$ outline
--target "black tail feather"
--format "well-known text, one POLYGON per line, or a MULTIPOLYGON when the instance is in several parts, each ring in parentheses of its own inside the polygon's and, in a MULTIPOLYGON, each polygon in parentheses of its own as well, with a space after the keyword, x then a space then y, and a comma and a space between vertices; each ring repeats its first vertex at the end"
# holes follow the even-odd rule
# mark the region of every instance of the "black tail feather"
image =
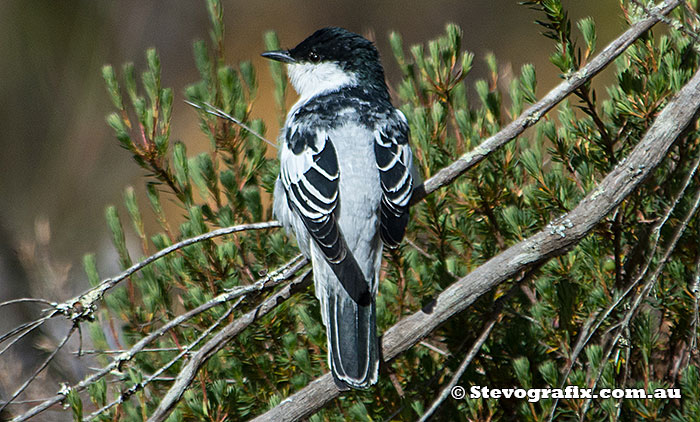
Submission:
POLYGON ((345 291, 339 291, 329 294, 327 305, 327 321, 329 356, 332 372, 337 385, 341 388, 367 388, 376 382, 378 370, 378 343, 376 331, 375 304, 372 300, 369 306, 361 306, 347 295, 345 291))

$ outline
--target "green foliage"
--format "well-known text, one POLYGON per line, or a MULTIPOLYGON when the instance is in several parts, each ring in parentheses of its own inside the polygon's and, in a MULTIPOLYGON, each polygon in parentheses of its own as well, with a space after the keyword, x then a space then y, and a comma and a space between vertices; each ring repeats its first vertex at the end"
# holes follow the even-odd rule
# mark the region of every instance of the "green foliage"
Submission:
MULTIPOLYGON (((283 64, 277 61, 270 60, 268 64, 270 69, 270 72, 274 82, 274 91, 275 101, 280 112, 279 115, 279 123, 282 124, 286 113, 286 104, 287 78, 283 68, 283 64)), ((269 31, 264 34, 264 38, 265 46, 268 51, 277 50, 281 49, 279 40, 273 31, 269 31)))
MULTIPOLYGON (((697 127, 691 127, 649 179, 571 251, 542 265, 505 304, 501 319, 459 383, 464 386, 514 387, 681 388, 684 399, 562 400, 557 403, 554 420, 696 420, 700 415, 697 360, 688 361, 694 302, 687 283, 696 276, 698 221, 693 219, 653 289, 615 343, 612 339, 631 309, 628 297, 613 307, 649 261, 656 268, 653 235, 662 248, 690 204, 683 198, 662 231, 653 231, 653 224, 661 219, 700 150, 697 127)), ((635 42, 616 62, 615 83, 606 89, 606 100, 599 101, 589 82, 530 131, 498 150, 465 175, 413 207, 406 240, 399 250, 386 252, 384 272, 377 300, 379 332, 417 311, 455 281, 510 246, 527 238, 576 206, 639 141, 662 107, 696 70, 699 62, 691 41, 680 31, 670 30, 663 36, 646 35, 635 42)), ((190 157, 183 143, 169 140, 173 93, 160 85, 161 63, 154 49, 147 51, 147 67, 138 83, 133 64, 124 65, 120 81, 110 65, 102 69, 108 93, 117 111, 106 118, 121 145, 132 154, 136 163, 147 171, 145 195, 159 228, 149 228, 138 190, 126 189, 125 206, 131 225, 123 224, 116 207, 107 208, 107 221, 123 268, 129 267, 137 254, 145 257, 180 240, 218 228, 271 219, 270 195, 278 168, 266 144, 241 126, 197 109, 201 131, 210 142, 210 151, 190 157), (165 210, 165 203, 179 207, 174 214, 165 210)), ((390 46, 401 71, 395 100, 409 121, 416 165, 426 179, 497 132, 538 98, 535 67, 523 65, 520 74, 504 81, 495 56, 487 54, 485 79, 470 79, 474 56, 462 48, 462 31, 451 23, 440 38, 406 48, 399 34, 390 34, 390 46)), ((274 406, 327 370, 325 340, 317 302, 310 290, 297 294, 236 337, 209 360, 168 420, 245 420, 274 406)), ((193 244, 151 264, 104 298, 107 306, 90 329, 97 347, 115 344, 125 350, 175 316, 200 306, 228 288, 249 284, 299 253, 282 231, 251 231, 193 244)), ((387 364, 378 384, 369 391, 349 391, 309 420, 415 420, 429 407, 474 342, 498 299, 518 281, 512 280, 483 295, 467 311, 455 316, 424 340, 432 347, 417 345, 387 364)), ((258 88, 251 63, 225 64, 221 2, 210 0, 206 3, 212 20, 211 43, 195 42, 193 55, 201 79, 186 88, 186 99, 196 104, 210 104, 262 134, 265 124, 250 117, 258 88)), ((90 386, 90 402, 100 407, 160 368, 224 314, 230 304, 212 308, 156 339, 147 351, 122 364, 119 387, 101 381, 90 386)), ((584 66, 596 49, 596 24, 588 17, 573 25, 559 0, 525 2, 540 13, 545 36, 554 40, 552 62, 564 77, 584 66)), ((447 400, 441 405, 435 420, 547 420, 555 401, 538 402, 487 399, 447 400)), ((102 420, 140 419, 154 410, 182 363, 175 364, 130 399, 102 414, 102 420)), ((280 123, 284 118, 288 82, 280 63, 270 62, 280 123)), ((245 298, 227 322, 258 305, 263 295, 245 298)), ((92 284, 99 281, 93 255, 83 261, 92 284)), ((83 403, 71 395, 66 400, 79 420, 83 403)), ((274 32, 263 36, 268 49, 280 48, 274 32)), ((679 10, 673 19, 693 19, 679 10)))
POLYGON ((66 395, 65 401, 71 409, 75 421, 82 422, 83 420, 83 404, 79 394, 73 390, 70 390, 66 395))

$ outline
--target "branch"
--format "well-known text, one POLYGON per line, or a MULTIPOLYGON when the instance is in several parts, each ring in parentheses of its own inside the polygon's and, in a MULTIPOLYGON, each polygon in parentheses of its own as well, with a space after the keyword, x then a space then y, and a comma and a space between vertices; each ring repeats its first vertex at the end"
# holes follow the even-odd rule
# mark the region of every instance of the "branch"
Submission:
MULTIPOLYGON (((694 41, 696 48, 700 47, 700 36, 696 32, 691 29, 686 28, 680 21, 667 18, 667 17, 659 15, 657 10, 649 10, 643 3, 638 0, 631 0, 635 5, 639 7, 648 15, 654 16, 669 26, 681 32, 685 35, 689 37, 694 41)), ((698 17, 694 10, 691 8, 684 1, 684 5, 687 11, 694 15, 697 20, 698 17)))
POLYGON ((159 368, 152 374, 124 391, 121 391, 118 397, 114 400, 106 404, 83 419, 85 421, 91 421, 113 407, 122 403, 130 398, 134 394, 139 391, 144 389, 147 385, 157 379, 164 372, 175 364, 184 356, 190 353, 192 349, 204 339, 226 319, 231 315, 244 298, 242 297, 217 319, 217 321, 197 336, 195 340, 181 350, 177 355, 164 365, 159 368))
POLYGON ((496 150, 521 134, 529 127, 535 124, 550 110, 565 98, 597 74, 620 55, 623 51, 664 16, 680 4, 680 0, 667 0, 650 11, 650 16, 637 22, 620 36, 604 48, 598 55, 582 68, 568 76, 566 80, 562 82, 539 101, 531 106, 526 111, 496 134, 490 137, 472 150, 463 155, 451 164, 436 173, 421 186, 416 187, 410 203, 415 204, 434 191, 451 183, 458 177, 480 162, 496 150))
MULTIPOLYGON (((547 225, 545 229, 504 251, 447 288, 432 302, 416 313, 401 320, 387 331, 383 337, 382 345, 384 361, 389 361, 412 346, 454 315, 464 310, 484 293, 523 270, 555 256, 562 255, 574 246, 594 228, 597 223, 616 207, 637 188, 666 155, 667 151, 687 126, 694 122, 696 112, 700 106, 700 70, 667 104, 634 150, 605 177, 594 191, 588 195, 570 212, 547 225)), ((340 394, 333 382, 331 374, 327 373, 254 420, 255 422, 272 421, 295 421, 311 415, 340 394)))
MULTIPOLYGON (((213 307, 227 302, 237 297, 275 285, 290 278, 307 264, 308 260, 298 255, 279 269, 269 274, 254 284, 233 289, 216 297, 200 306, 180 315, 140 340, 128 350, 118 355, 106 366, 85 378, 70 389, 80 392, 112 371, 117 370, 126 362, 130 361, 136 354, 145 351, 146 346, 174 327, 203 312, 213 307)), ((62 389, 57 395, 43 401, 23 414, 12 419, 13 422, 24 421, 40 413, 63 400, 66 392, 62 389)))
MULTIPOLYGON (((644 279, 655 256, 661 231, 675 209, 693 178, 700 164, 700 154, 695 158, 690 170, 686 175, 682 183, 682 187, 676 195, 674 200, 666 209, 662 218, 657 222, 652 230, 653 238, 644 267, 640 269, 635 278, 611 305, 603 312, 601 318, 597 318, 597 322, 593 324, 595 318, 588 321, 580 331, 580 335, 571 355, 568 359, 569 363, 563 373, 562 380, 559 387, 564 388, 572 369, 580 354, 596 332, 613 312, 628 296, 631 292, 635 290, 640 282, 644 279)), ((559 399, 554 399, 549 416, 549 421, 553 421, 559 399)), ((668 258, 674 247, 668 248, 663 260, 659 265, 659 268, 663 268, 663 264, 668 258)), ((648 243, 648 238, 643 241, 648 243)))
MULTIPOLYGON (((657 267, 634 300, 617 329, 616 333, 604 354, 603 362, 608 361, 612 353, 623 334, 623 332, 627 330, 632 319, 636 314, 641 304, 647 297, 656 283, 677 244, 691 220, 700 206, 700 188, 695 193, 692 203, 693 204, 680 225, 676 228, 668 246, 657 267)), ((605 365, 601 365, 591 389, 595 389, 602 376, 605 365)), ((582 421, 591 403, 591 399, 586 399, 579 418, 582 421)))
POLYGON ((523 284, 531 279, 531 278, 540 267, 536 265, 520 278, 510 289, 507 293, 496 301, 491 312, 491 316, 483 328, 481 333, 449 382, 443 389, 439 395, 433 402, 430 407, 421 417, 419 422, 427 422, 442 403, 453 391, 462 376, 471 362, 476 356, 488 338, 491 332, 503 315, 502 311, 505 304, 520 288, 523 284))
POLYGON ((0 415, 3 410, 29 386, 49 364, 54 359, 58 353, 65 345, 77 328, 77 325, 73 325, 58 345, 53 351, 41 364, 34 372, 13 394, 10 399, 0 405, 0 415))
POLYGON ((120 282, 151 263, 175 251, 199 242, 226 235, 238 232, 250 230, 258 230, 281 227, 280 222, 274 221, 239 225, 226 227, 208 232, 200 235, 183 240, 159 251, 143 260, 133 265, 115 277, 106 279, 98 285, 82 294, 60 304, 53 304, 55 312, 68 316, 74 321, 90 318, 95 309, 95 303, 102 299, 104 293, 115 286, 120 282))
POLYGON ((197 351, 180 371, 174 383, 157 408, 147 422, 161 422, 165 420, 173 409, 200 369, 210 357, 226 345, 226 343, 254 322, 271 311, 279 304, 285 301, 298 291, 307 287, 311 282, 310 274, 312 270, 308 270, 277 293, 271 296, 254 309, 232 322, 221 330, 197 351))

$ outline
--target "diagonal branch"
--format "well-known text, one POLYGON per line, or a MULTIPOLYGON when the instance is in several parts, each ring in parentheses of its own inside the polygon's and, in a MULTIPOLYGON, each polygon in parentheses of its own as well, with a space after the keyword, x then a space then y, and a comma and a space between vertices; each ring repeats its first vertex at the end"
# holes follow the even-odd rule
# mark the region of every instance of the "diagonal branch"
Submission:
POLYGON ((144 389, 147 385, 155 380, 164 372, 175 364, 184 356, 190 353, 193 348, 198 344, 220 325, 224 320, 228 318, 242 301, 245 297, 240 297, 231 307, 218 318, 216 322, 200 333, 194 341, 185 347, 173 358, 164 365, 159 368, 152 374, 124 391, 121 391, 116 399, 106 404, 83 419, 85 421, 90 421, 96 418, 113 407, 118 405, 129 399, 135 393, 144 389))
MULTIPOLYGON (((642 303, 648 296, 657 281, 676 246, 688 225, 700 206, 700 189, 695 192, 691 207, 682 222, 677 226, 669 243, 654 272, 646 282, 641 290, 632 302, 624 317, 620 323, 613 338, 604 353, 602 362, 607 362, 618 344, 623 334, 629 327, 629 325, 642 303)), ((591 388, 595 389, 602 376, 605 365, 601 365, 591 388)), ((591 403, 591 399, 586 399, 580 415, 579 420, 583 420, 591 403)))
MULTIPOLYGON (((662 228, 669 219, 679 202, 684 195, 697 170, 700 165, 700 155, 697 156, 691 166, 691 170, 685 175, 682 185, 673 202, 669 204, 662 217, 655 225, 652 231, 654 237, 650 247, 648 257, 642 269, 641 268, 635 278, 619 296, 601 315, 593 325, 594 320, 590 320, 580 332, 579 338, 569 358, 569 363, 564 371, 560 387, 563 388, 567 381, 571 371, 580 354, 593 336, 612 313, 621 303, 627 299, 631 292, 635 291, 639 283, 645 278, 655 256, 662 228)), ((559 399, 554 399, 551 408, 549 416, 549 421, 553 420, 559 399)), ((672 245, 667 251, 659 268, 663 268, 663 263, 667 260, 676 245, 672 245)))
MULTIPOLYGON (((408 349, 454 315, 464 310, 483 294, 524 269, 565 253, 591 232, 597 223, 616 207, 639 186, 664 157, 674 142, 691 123, 695 122, 695 116, 700 104, 700 71, 698 71, 679 93, 670 100, 635 149, 603 179, 595 190, 588 195, 570 212, 547 225, 545 229, 504 251, 447 288, 431 303, 418 312, 401 320, 387 331, 383 337, 383 357, 387 361, 408 349)), ((331 374, 326 373, 266 413, 258 417, 253 421, 294 421, 308 417, 340 394, 333 382, 331 374)))
MULTIPOLYGON (((308 263, 307 259, 298 255, 279 269, 269 274, 265 277, 252 285, 238 287, 220 295, 205 303, 187 312, 178 316, 165 324, 161 327, 140 340, 128 350, 114 357, 110 363, 96 372, 88 376, 70 388, 71 389, 80 392, 112 371, 120 368, 124 363, 130 361, 138 353, 144 351, 147 345, 171 329, 199 314, 216 306, 227 302, 237 297, 273 286, 291 278, 308 263)), ((63 390, 56 395, 43 401, 23 414, 16 417, 11 421, 16 422, 24 421, 44 411, 50 407, 62 401, 66 397, 63 390)))
POLYGON ((411 200, 412 204, 417 203, 429 194, 442 187, 451 183, 458 177, 480 162, 493 152, 521 134, 529 127, 535 124, 550 110, 565 98, 591 79, 614 60, 638 38, 671 11, 680 4, 680 0, 667 0, 650 11, 651 15, 634 24, 620 36, 609 44, 594 58, 587 65, 570 75, 538 102, 534 104, 517 118, 497 133, 484 141, 472 150, 466 153, 451 164, 437 172, 421 186, 417 187, 411 200))
POLYGON ((540 266, 535 266, 523 275, 510 289, 506 294, 498 299, 490 312, 491 316, 484 326, 480 335, 475 342, 448 383, 443 389, 439 395, 433 402, 430 407, 421 417, 419 422, 427 422, 446 398, 451 394, 462 376, 472 361, 480 351, 495 326, 501 319, 503 315, 502 311, 505 304, 521 287, 526 282, 530 280, 535 273, 539 270, 540 266))
MULTIPOLYGON (((569 231, 575 232, 573 220, 569 218, 549 227, 549 236, 543 232, 509 249, 489 262, 500 259, 499 264, 478 269, 452 286, 464 295, 463 302, 450 313, 414 315, 401 321, 385 334, 385 357, 389 359, 406 349, 428 333, 443 321, 466 307, 485 291, 535 262, 563 253, 564 249, 572 246, 592 228, 598 220, 590 220, 585 232, 570 242, 569 231), (494 278, 478 279, 481 274, 490 271, 501 274, 494 278), (518 261, 521 265, 499 268, 508 259, 518 261), (465 283, 472 279, 476 280, 466 292, 462 291, 465 283), (417 323, 416 331, 411 333, 411 323, 417 323), (397 326, 408 331, 403 334, 396 330, 397 326)), ((681 0, 667 0, 652 10, 651 16, 636 23, 610 44, 597 56, 581 69, 571 75, 513 122, 447 167, 439 171, 422 185, 416 188, 412 200, 413 204, 436 190, 451 183, 458 177, 503 145, 521 134, 527 128, 533 125, 558 103, 589 80, 614 60, 633 42, 679 4, 681 0)), ((219 229, 193 238, 184 240, 161 251, 136 264, 115 277, 107 279, 94 288, 75 298, 57 305, 51 315, 64 314, 76 322, 91 316, 96 302, 109 290, 138 270, 158 259, 178 249, 198 242, 238 231, 279 227, 279 222, 272 221, 219 229)), ((329 377, 321 378, 302 391, 316 385, 323 394, 319 397, 324 403, 339 394, 329 377)), ((617 191, 610 193, 600 188, 588 196, 595 195, 591 202, 599 203, 600 198, 610 200, 617 197, 617 191)), ((632 176, 630 180, 638 181, 630 189, 636 186, 656 163, 637 170, 639 174, 632 176)), ((31 410, 37 413, 52 405, 45 402, 31 410)), ((53 405, 61 400, 64 396, 60 394, 51 399, 53 405)), ((82 382, 79 389, 83 389, 88 385, 82 382)), ((585 200, 574 211, 586 205, 585 200)), ((439 298, 435 306, 442 305, 439 298)), ((309 396, 305 398, 311 400, 316 396, 309 396)), ((613 207, 623 199, 623 195, 613 207)))
MULTIPOLYGON (((280 222, 272 221, 231 226, 222 228, 183 240, 159 251, 156 253, 133 265, 116 276, 103 280, 100 284, 75 297, 61 303, 50 303, 52 308, 48 315, 33 323, 43 322, 58 315, 64 315, 76 323, 86 319, 91 319, 96 307, 96 303, 103 297, 106 292, 144 267, 173 252, 196 243, 234 233, 251 230, 260 230, 281 227, 280 222)), ((3 336, 0 340, 1 344, 9 336, 3 336)))
POLYGON ((226 345, 226 343, 241 332, 251 324, 274 309, 278 304, 283 302, 296 292, 307 287, 311 281, 310 274, 312 270, 308 270, 277 293, 268 298, 258 306, 222 329, 196 352, 180 371, 174 383, 157 408, 148 420, 150 422, 161 422, 166 419, 194 378, 201 367, 209 358, 226 345))

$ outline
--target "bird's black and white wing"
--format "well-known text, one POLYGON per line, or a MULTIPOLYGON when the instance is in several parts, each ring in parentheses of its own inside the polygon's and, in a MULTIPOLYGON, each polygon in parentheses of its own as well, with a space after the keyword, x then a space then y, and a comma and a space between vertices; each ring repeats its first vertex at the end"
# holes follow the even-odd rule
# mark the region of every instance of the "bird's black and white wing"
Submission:
POLYGON ((321 251, 335 274, 352 299, 360 305, 365 306, 370 303, 371 297, 368 284, 365 280, 361 270, 348 248, 336 220, 335 212, 338 202, 339 180, 339 169, 337 155, 332 141, 325 131, 319 129, 313 130, 304 130, 293 124, 288 127, 280 156, 280 176, 290 206, 301 219, 309 234, 321 251))
POLYGON ((401 111, 395 110, 392 118, 375 132, 375 142, 374 146, 377 165, 379 169, 382 192, 380 211, 380 233, 383 244, 392 249, 398 247, 404 235, 409 216, 409 203, 413 190, 413 178, 411 173, 412 161, 412 153, 408 142, 409 128, 405 117, 401 111))

